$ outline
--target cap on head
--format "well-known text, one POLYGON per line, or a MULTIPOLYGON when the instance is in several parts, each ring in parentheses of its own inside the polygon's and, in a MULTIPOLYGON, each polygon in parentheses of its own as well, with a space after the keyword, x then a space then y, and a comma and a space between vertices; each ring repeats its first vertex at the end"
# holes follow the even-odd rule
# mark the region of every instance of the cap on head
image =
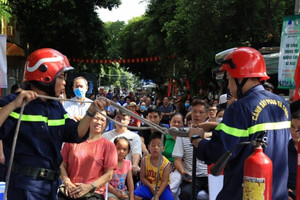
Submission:
POLYGON ((24 77, 24 81, 26 82, 31 81, 36 81, 41 83, 45 85, 51 84, 51 83, 60 72, 68 71, 73 69, 75 68, 71 67, 69 61, 66 56, 62 54, 56 50, 49 48, 42 48, 44 49, 39 49, 30 54, 25 63, 24 77))
POLYGON ((237 78, 256 78, 254 77, 260 78, 260 82, 266 80, 270 78, 266 73, 266 67, 265 62, 261 54, 256 50, 250 47, 239 47, 241 48, 237 48, 232 51, 225 57, 220 70, 223 71, 228 71, 232 77, 237 78))
POLYGON ((136 103, 134 102, 129 102, 131 103, 127 106, 130 107, 136 107, 136 103))

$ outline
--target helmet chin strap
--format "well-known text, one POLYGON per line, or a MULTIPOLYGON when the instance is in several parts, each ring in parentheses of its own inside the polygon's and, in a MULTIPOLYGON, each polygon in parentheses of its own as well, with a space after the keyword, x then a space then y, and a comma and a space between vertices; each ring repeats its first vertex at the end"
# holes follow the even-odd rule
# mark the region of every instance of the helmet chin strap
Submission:
POLYGON ((30 81, 31 84, 40 90, 44 91, 45 92, 50 96, 56 97, 55 96, 55 87, 56 77, 50 84, 46 85, 40 82, 36 81, 30 81))
POLYGON ((239 100, 241 98, 243 94, 242 89, 248 79, 249 78, 243 78, 242 82, 240 83, 239 84, 238 78, 234 78, 237 88, 237 96, 239 100))

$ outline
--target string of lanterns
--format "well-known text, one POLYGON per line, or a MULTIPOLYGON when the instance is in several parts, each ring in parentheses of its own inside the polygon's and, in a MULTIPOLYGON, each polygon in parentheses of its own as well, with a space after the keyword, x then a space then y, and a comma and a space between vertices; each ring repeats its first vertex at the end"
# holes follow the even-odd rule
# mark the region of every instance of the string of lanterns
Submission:
MULTIPOLYGON (((114 63, 125 64, 144 63, 151 62, 157 62, 161 60, 162 59, 161 56, 154 56, 154 57, 136 58, 117 59, 92 59, 74 58, 69 58, 70 61, 74 63, 78 63, 95 64, 110 64, 114 63)), ((174 59, 174 55, 167 57, 170 59, 174 59)))

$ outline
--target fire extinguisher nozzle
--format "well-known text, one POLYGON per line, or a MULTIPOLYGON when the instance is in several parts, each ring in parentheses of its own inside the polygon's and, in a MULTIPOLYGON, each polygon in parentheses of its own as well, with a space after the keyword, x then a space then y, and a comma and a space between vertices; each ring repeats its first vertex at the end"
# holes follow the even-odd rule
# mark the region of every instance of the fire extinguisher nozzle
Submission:
POLYGON ((210 170, 211 174, 215 176, 219 176, 220 175, 222 171, 232 154, 232 152, 231 151, 227 151, 226 153, 221 156, 219 160, 215 163, 216 164, 212 166, 210 170))

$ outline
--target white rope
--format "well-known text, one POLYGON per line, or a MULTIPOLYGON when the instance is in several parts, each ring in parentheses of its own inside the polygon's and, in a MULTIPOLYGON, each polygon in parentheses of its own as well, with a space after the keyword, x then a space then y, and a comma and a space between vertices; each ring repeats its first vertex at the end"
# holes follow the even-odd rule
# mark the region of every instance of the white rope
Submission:
MULTIPOLYGON (((156 186, 155 187, 154 200, 156 197, 158 189, 159 175, 161 164, 163 144, 164 140, 163 135, 169 134, 167 128, 164 128, 148 120, 137 115, 133 112, 127 109, 112 101, 110 101, 111 105, 112 105, 128 114, 133 117, 141 121, 160 132, 161 133, 162 133, 160 150, 159 157, 159 162, 157 170, 156 186)), ((124 126, 124 125, 114 120, 107 116, 102 114, 100 110, 95 107, 96 111, 98 112, 107 118, 122 126, 124 126)), ((62 100, 61 98, 57 98, 53 97, 43 96, 45 98, 53 99, 58 100, 62 100)), ((133 128, 137 128, 137 130, 138 130, 144 127, 139 127, 125 126, 128 127, 133 128)), ((99 97, 105 101, 107 101, 107 98, 103 97, 99 97)), ((77 102, 82 102, 82 101, 71 99, 72 101, 77 102)), ((69 99, 66 99, 66 101, 69 101, 69 99)), ((40 94, 39 97, 42 97, 40 94)), ((88 102, 86 103, 90 103, 92 102, 88 102)))
MULTIPOLYGON (((95 107, 96 111, 103 115, 104 116, 108 119, 121 126, 124 126, 131 129, 142 130, 153 128, 162 133, 160 150, 159 159, 159 166, 158 164, 156 183, 154 198, 156 198, 158 186, 159 177, 159 173, 162 162, 161 161, 162 157, 163 141, 164 143, 163 135, 169 134, 167 128, 162 127, 148 120, 137 115, 133 112, 123 107, 112 101, 110 101, 111 104, 119 109, 120 109, 131 116, 143 122, 149 126, 150 127, 140 127, 128 126, 124 125, 117 121, 101 113, 99 109, 95 107)), ((19 130, 20 125, 22 116, 26 102, 27 101, 24 101, 21 107, 19 119, 18 120, 16 129, 13 142, 11 156, 8 170, 6 180, 6 185, 5 189, 4 198, 2 199, 7 199, 7 194, 11 172, 14 156, 19 130)), ((39 98, 43 98, 48 99, 60 101, 67 101, 85 103, 93 103, 90 101, 86 101, 71 99, 63 99, 61 98, 42 95, 38 95, 39 98)), ((104 101, 106 101, 106 97, 99 97, 104 99, 104 101)))
POLYGON ((9 183, 12 167, 15 151, 16 144, 19 132, 20 125, 22 117, 23 111, 24 113, 24 108, 26 104, 26 100, 24 100, 21 107, 20 114, 17 124, 13 141, 11 153, 9 164, 9 165, 6 178, 6 184, 5 191, 3 199, 5 200, 7 199, 7 195, 9 183))

